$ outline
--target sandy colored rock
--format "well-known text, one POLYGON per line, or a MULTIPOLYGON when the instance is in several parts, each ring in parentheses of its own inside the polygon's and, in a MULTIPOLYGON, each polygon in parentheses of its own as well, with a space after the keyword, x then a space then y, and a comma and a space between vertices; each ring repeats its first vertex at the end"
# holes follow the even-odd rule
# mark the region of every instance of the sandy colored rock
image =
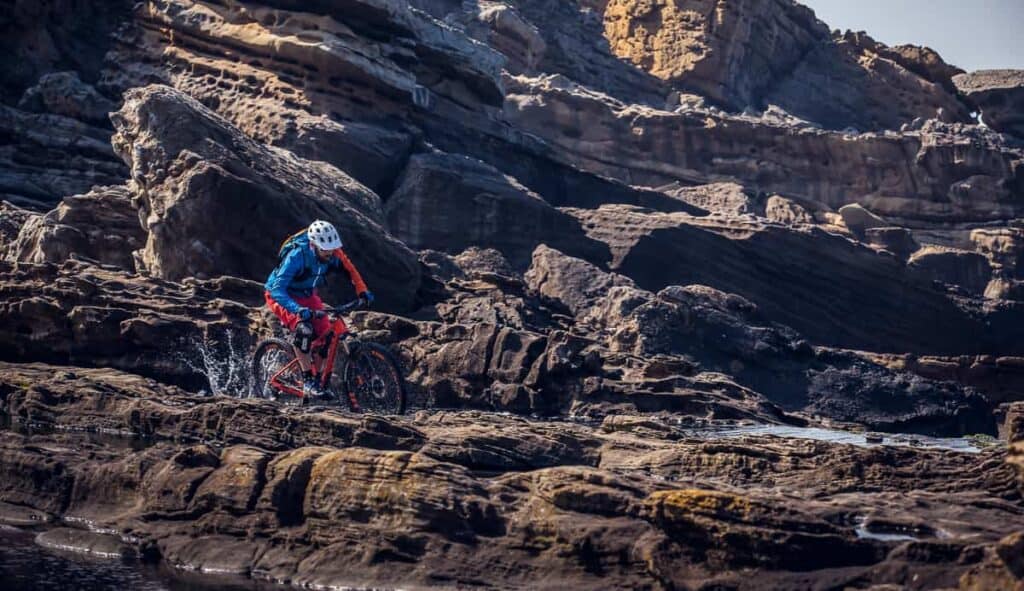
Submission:
POLYGON ((970 240, 978 251, 988 257, 996 270, 1000 271, 1010 278, 1024 278, 1024 228, 1006 228, 1004 229, 975 229, 970 234, 970 240))
POLYGON ((718 183, 693 187, 683 187, 666 191, 670 196, 681 200, 705 211, 731 216, 756 213, 757 208, 752 198, 744 190, 743 186, 735 183, 718 183))
POLYGON ((810 9, 796 3, 767 0, 744 2, 665 1, 641 2, 613 0, 603 5, 604 33, 613 52, 679 89, 696 91, 736 111, 763 104, 776 104, 807 119, 834 128, 893 129, 917 117, 933 117, 940 111, 950 120, 966 121, 968 112, 942 84, 949 78, 938 75, 937 84, 931 80, 945 63, 933 52, 925 56, 886 47, 860 32, 833 37, 810 9), (818 81, 824 77, 831 81, 825 88, 818 81))
POLYGON ((805 208, 799 204, 787 198, 777 195, 773 195, 767 198, 765 206, 765 215, 769 220, 791 225, 796 224, 810 224, 815 222, 814 216, 805 208))

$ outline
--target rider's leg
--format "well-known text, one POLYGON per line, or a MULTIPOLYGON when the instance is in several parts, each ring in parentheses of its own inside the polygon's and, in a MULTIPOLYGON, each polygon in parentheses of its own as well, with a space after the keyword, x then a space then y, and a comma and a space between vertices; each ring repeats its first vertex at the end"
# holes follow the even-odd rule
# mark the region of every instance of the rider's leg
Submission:
MULTIPOLYGON (((307 307, 315 312, 322 311, 325 306, 315 289, 312 294, 306 298, 302 298, 301 304, 307 307)), ((312 321, 315 337, 319 338, 329 330, 330 326, 330 320, 325 316, 316 317, 315 315, 312 321)))
MULTIPOLYGON (((325 317, 319 317, 314 316, 305 327, 301 327, 301 330, 312 330, 312 334, 308 337, 310 342, 323 335, 329 328, 329 320, 325 317)), ((320 311, 324 309, 324 304, 315 291, 309 296, 296 298, 297 303, 315 312, 320 311)), ((311 357, 308 347, 304 352, 297 341, 294 347, 297 359, 304 373, 309 374, 311 369, 311 357)), ((297 337, 299 337, 300 323, 296 323, 295 327, 297 332, 297 337)))
POLYGON ((301 321, 295 324, 295 331, 293 344, 298 362, 304 373, 308 374, 310 371, 310 352, 312 343, 315 337, 312 321, 301 321))
MULTIPOLYGON (((297 331, 300 320, 298 315, 290 312, 273 299, 269 291, 265 291, 265 299, 268 307, 288 330, 293 332, 297 331)), ((309 354, 302 351, 298 342, 293 342, 293 347, 298 361, 304 373, 309 373, 311 365, 309 354)), ((319 308, 315 309, 321 309, 323 305, 320 303, 319 308)), ((300 301, 300 305, 307 305, 300 301)), ((301 298, 306 301, 309 298, 301 298)))
POLYGON ((306 353, 302 352, 298 345, 293 345, 296 357, 300 366, 304 373, 309 373, 311 370, 311 364, 310 355, 306 353))

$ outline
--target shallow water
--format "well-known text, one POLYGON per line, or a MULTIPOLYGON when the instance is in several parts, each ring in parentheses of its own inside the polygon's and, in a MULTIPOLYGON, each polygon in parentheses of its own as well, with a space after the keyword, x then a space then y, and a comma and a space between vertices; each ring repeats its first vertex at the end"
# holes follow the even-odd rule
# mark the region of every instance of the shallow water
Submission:
POLYGON ((940 438, 906 434, 874 434, 883 438, 881 443, 868 442, 868 434, 834 429, 811 427, 798 427, 783 425, 760 425, 721 427, 687 430, 688 435, 699 438, 721 439, 736 438, 750 435, 761 436, 765 435, 786 438, 807 439, 867 447, 890 446, 902 446, 931 449, 941 449, 978 454, 982 450, 970 439, 961 437, 955 438, 940 438))
POLYGON ((5 591, 120 591, 128 589, 142 591, 261 591, 284 588, 239 577, 199 576, 174 570, 164 565, 147 564, 133 559, 101 559, 82 554, 59 551, 43 548, 34 543, 36 532, 0 526, 0 587, 5 591))
POLYGON ((920 538, 907 534, 893 533, 885 533, 873 532, 862 526, 858 526, 855 530, 857 537, 864 539, 873 539, 888 542, 916 541, 920 538))
POLYGON ((27 436, 60 434, 62 440, 71 443, 89 444, 121 450, 140 451, 152 446, 158 442, 154 439, 138 435, 128 431, 102 430, 89 430, 57 427, 50 423, 27 422, 4 413, 0 413, 0 430, 5 430, 27 436))

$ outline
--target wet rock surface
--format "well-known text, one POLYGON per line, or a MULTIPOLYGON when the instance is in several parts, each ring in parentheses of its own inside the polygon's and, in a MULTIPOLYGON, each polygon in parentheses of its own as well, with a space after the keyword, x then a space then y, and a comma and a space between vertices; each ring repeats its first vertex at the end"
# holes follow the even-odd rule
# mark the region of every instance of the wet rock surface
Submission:
MULTIPOLYGON (((887 47, 864 33, 835 33, 800 4, 781 0, 497 2, 355 0, 342 2, 18 2, 0 24, 0 522, 29 530, 43 546, 100 555, 136 555, 205 577, 220 573, 310 587, 431 587, 711 589, 1011 589, 1021 586, 1024 468, 1020 403, 1024 394, 1024 161, 1019 129, 1018 72, 964 72, 924 46, 887 47), (411 409, 401 418, 250 399, 249 353, 257 340, 283 332, 263 306, 263 284, 283 239, 318 217, 337 224, 349 254, 377 296, 377 307, 346 318, 361 337, 389 345, 406 371, 411 409)), ((322 295, 335 305, 351 299, 349 287, 332 280, 322 295)))

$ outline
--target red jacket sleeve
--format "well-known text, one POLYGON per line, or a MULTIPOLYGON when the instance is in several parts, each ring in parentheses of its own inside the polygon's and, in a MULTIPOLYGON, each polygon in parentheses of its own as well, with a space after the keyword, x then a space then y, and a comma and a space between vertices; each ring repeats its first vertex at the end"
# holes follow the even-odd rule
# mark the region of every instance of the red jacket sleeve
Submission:
POLYGON ((357 295, 362 293, 368 291, 367 286, 356 268, 344 252, 339 248, 334 251, 334 255, 340 262, 342 266, 348 274, 355 289, 357 295))

